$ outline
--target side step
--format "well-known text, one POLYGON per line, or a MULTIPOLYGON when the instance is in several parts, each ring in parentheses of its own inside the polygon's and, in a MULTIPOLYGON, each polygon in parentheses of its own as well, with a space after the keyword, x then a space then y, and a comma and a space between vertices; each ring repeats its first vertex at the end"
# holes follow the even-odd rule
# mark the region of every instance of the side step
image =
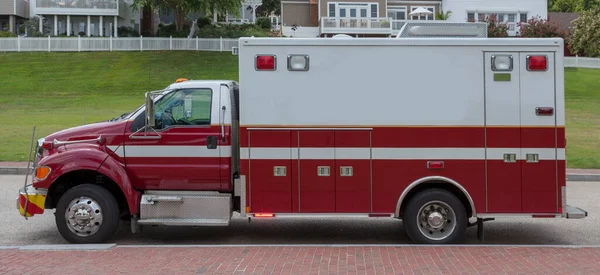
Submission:
POLYGON ((232 195, 215 192, 193 191, 147 191, 142 196, 140 207, 140 218, 137 223, 147 225, 201 226, 228 226, 230 222, 232 214, 232 195))
POLYGON ((580 208, 567 205, 564 210, 567 219, 582 219, 588 216, 588 212, 580 208))

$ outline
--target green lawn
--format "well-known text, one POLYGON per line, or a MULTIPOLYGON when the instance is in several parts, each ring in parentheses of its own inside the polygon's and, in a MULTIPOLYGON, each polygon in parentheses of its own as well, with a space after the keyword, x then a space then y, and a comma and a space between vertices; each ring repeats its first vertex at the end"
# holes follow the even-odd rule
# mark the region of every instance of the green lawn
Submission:
MULTIPOLYGON (((107 52, 85 53, 20 53, 0 54, 0 120, 4 125, 4 131, 0 131, 0 161, 27 161, 32 125, 37 125, 37 138, 55 131, 80 124, 104 120, 132 110, 143 102, 144 91, 162 88, 181 77, 193 79, 238 79, 237 57, 232 56, 230 52, 107 52)), ((566 69, 568 166, 574 168, 600 168, 600 70, 566 69)))
POLYGON ((571 168, 600 168, 600 70, 585 69, 579 68, 565 68, 566 126, 567 148, 567 166, 571 168))

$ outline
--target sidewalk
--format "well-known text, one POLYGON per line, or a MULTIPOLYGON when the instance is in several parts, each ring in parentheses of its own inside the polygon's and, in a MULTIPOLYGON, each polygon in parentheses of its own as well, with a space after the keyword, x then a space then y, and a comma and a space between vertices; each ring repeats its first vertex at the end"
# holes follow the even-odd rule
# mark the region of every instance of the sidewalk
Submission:
MULTIPOLYGON (((600 169, 567 169, 567 181, 600 181, 600 169)), ((0 175, 25 175, 27 172, 27 162, 0 162, 0 175)))
POLYGON ((600 248, 521 247, 499 246, 302 246, 243 246, 183 247, 137 247, 117 246, 106 250, 92 251, 71 251, 0 249, 0 274, 21 274, 25 273, 40 274, 115 274, 119 273, 132 274, 335 274, 513 274, 590 274, 600 271, 600 248))

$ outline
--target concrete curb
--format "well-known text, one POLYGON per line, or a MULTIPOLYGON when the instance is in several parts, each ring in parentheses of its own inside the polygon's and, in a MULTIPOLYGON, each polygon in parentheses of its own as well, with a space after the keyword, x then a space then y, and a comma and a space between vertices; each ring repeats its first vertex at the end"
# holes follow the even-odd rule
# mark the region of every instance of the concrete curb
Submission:
POLYGON ((32 171, 31 167, 29 170, 25 167, 0 167, 0 175, 24 175, 28 174, 28 170, 30 172, 32 171))
POLYGON ((600 181, 600 175, 596 174, 568 174, 567 177, 567 181, 600 181))
POLYGON ((0 246, 0 250, 20 250, 39 251, 43 250, 58 251, 80 251, 85 250, 89 251, 96 250, 103 251, 115 249, 166 248, 166 249, 175 248, 240 248, 257 247, 261 248, 286 247, 293 247, 297 248, 310 247, 334 248, 355 247, 384 247, 407 248, 423 247, 428 248, 493 248, 497 247, 510 248, 523 248, 546 249, 550 248, 569 249, 599 249, 600 245, 554 245, 532 244, 525 245, 513 244, 466 244, 444 245, 430 245, 408 244, 238 244, 190 245, 121 245, 114 243, 109 244, 59 244, 12 246, 0 246))
MULTIPOLYGON (((567 181, 589 181, 600 182, 600 174, 567 174, 567 181)), ((31 167, 29 170, 25 167, 0 167, 0 175, 25 175, 31 172, 33 172, 32 171, 31 167)))

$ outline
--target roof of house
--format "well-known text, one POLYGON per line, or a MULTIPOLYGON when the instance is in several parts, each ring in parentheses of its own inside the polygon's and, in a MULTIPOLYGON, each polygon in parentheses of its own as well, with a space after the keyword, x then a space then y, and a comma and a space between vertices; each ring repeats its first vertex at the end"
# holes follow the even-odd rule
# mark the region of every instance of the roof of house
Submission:
POLYGON ((573 26, 571 22, 579 17, 579 14, 574 12, 548 12, 548 21, 551 22, 556 23, 561 30, 565 30, 573 26))

